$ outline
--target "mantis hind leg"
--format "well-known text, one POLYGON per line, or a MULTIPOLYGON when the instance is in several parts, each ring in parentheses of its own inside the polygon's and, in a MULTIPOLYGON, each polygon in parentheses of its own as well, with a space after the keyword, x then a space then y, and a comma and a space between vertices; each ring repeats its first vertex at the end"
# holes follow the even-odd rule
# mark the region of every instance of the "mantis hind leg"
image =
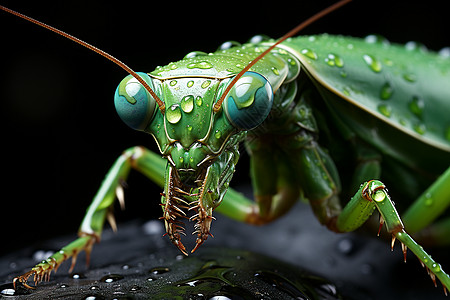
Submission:
POLYGON ((118 158, 110 169, 100 187, 86 213, 79 230, 79 238, 52 255, 47 259, 39 263, 28 272, 18 277, 14 278, 14 285, 20 283, 28 288, 32 288, 27 282, 29 277, 34 277, 34 283, 49 279, 51 272, 57 270, 61 263, 72 257, 71 271, 75 265, 77 256, 81 251, 85 251, 87 263, 89 263, 89 257, 93 244, 100 241, 104 223, 106 219, 110 222, 111 226, 116 229, 114 218, 112 214, 112 206, 116 198, 123 204, 123 193, 122 184, 127 178, 131 168, 138 170, 160 186, 164 185, 164 175, 166 163, 161 156, 142 147, 134 147, 127 150, 118 158))

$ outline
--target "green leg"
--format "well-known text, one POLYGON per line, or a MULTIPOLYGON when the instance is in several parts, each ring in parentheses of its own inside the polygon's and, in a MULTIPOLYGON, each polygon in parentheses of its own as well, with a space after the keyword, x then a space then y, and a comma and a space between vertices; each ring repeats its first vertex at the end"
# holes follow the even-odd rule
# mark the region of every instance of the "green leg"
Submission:
MULTIPOLYGON (((314 142, 296 152, 301 165, 298 169, 301 178, 299 182, 303 190, 304 195, 308 198, 316 215, 320 221, 334 231, 341 232, 353 231, 360 227, 373 213, 377 208, 381 215, 381 225, 386 224, 387 229, 393 236, 392 246, 397 238, 401 242, 404 255, 409 247, 427 269, 433 281, 437 278, 442 282, 445 291, 450 288, 450 278, 442 269, 440 265, 435 261, 405 232, 403 224, 383 184, 379 181, 369 181, 362 185, 356 194, 346 206, 341 210, 339 205, 335 203, 339 183, 334 174, 334 167, 330 158, 314 142)), ((273 219, 267 217, 267 209, 262 210, 253 202, 235 191, 230 189, 225 196, 224 200, 217 210, 234 219, 254 224, 261 224, 273 219)), ((253 150, 251 159, 263 159, 257 170, 253 175, 257 177, 265 177, 260 181, 254 179, 256 199, 261 196, 260 192, 265 190, 271 200, 284 196, 282 192, 273 185, 273 181, 279 181, 280 172, 270 167, 277 164, 269 163, 271 157, 260 155, 253 150), (269 193, 274 190, 279 191, 274 195, 269 193), (272 176, 258 176, 261 174, 269 174, 272 176)), ((368 160, 368 163, 362 163, 358 177, 378 176, 379 169, 377 160, 368 160)), ((450 230, 450 220, 441 221, 436 228, 436 232, 447 235, 450 230)), ((439 187, 450 186, 447 181, 444 185, 438 180, 435 186, 439 187)), ((293 199, 289 197, 283 200, 292 204, 293 199)), ((290 163, 292 168, 298 165, 290 163)), ((434 193, 440 193, 436 189, 434 193)), ((280 160, 276 163, 280 164, 280 160)))
MULTIPOLYGON (((446 210, 450 205, 450 166, 409 208, 402 216, 405 226, 410 233, 415 233, 421 230, 430 224, 446 210)), ((442 238, 450 239, 448 235, 442 238)))
POLYGON ((127 179, 129 172, 131 168, 138 170, 160 186, 164 186, 164 174, 166 167, 166 161, 161 156, 141 147, 134 147, 125 151, 116 161, 107 174, 92 202, 88 209, 80 227, 79 234, 79 238, 67 245, 47 259, 38 264, 28 272, 14 279, 14 285, 18 282, 22 283, 25 287, 33 288, 27 284, 28 277, 33 276, 35 284, 50 277, 51 271, 56 271, 62 262, 72 257, 72 264, 70 271, 72 270, 76 262, 77 255, 83 250, 86 252, 87 262, 89 264, 89 255, 95 241, 99 243, 105 219, 109 220, 114 230, 115 228, 115 222, 112 213, 112 205, 117 196, 122 206, 123 200, 123 192, 121 183, 127 179))
POLYGON ((293 160, 269 137, 251 139, 246 145, 251 155, 250 168, 252 183, 254 189, 255 201, 250 200, 234 190, 229 188, 221 204, 215 210, 233 219, 251 224, 258 225, 267 223, 285 214, 300 197, 299 183, 295 171, 292 167, 293 160), (270 174, 270 176, 261 176, 261 174, 270 174))
POLYGON ((436 277, 440 280, 444 287, 445 293, 450 287, 450 277, 444 272, 439 264, 432 259, 430 255, 425 252, 422 247, 415 242, 405 230, 402 222, 387 192, 385 186, 379 181, 373 180, 363 184, 356 194, 344 208, 337 220, 337 229, 344 232, 356 230, 360 226, 366 221, 376 208, 381 213, 380 226, 386 224, 387 231, 392 234, 392 248, 396 239, 400 240, 406 262, 406 252, 408 248, 416 255, 421 262, 423 266, 427 268, 432 279, 436 284, 436 277))

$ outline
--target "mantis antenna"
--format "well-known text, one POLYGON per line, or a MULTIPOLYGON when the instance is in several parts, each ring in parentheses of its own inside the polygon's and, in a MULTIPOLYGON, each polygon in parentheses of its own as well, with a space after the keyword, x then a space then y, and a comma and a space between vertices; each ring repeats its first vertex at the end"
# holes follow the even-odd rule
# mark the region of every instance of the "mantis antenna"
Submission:
POLYGON ((97 53, 101 55, 114 63, 123 69, 134 77, 139 81, 155 100, 157 103, 161 112, 164 114, 165 110, 165 105, 147 83, 138 74, 125 64, 113 56, 94 46, 69 34, 68 34, 63 31, 39 21, 10 9, 0 5, 0 9, 7 12, 31 22, 52 31, 69 39, 97 53))
MULTIPOLYGON (((69 39, 101 55, 119 66, 138 80, 156 101, 160 110, 164 115, 165 109, 165 105, 151 88, 138 74, 125 64, 113 56, 94 46, 60 30, 37 20, 0 5, 0 9, 38 25, 52 31, 69 39)), ((225 97, 241 76, 251 68, 255 64, 277 46, 288 38, 293 36, 306 27, 323 17, 352 1, 350 0, 342 0, 334 4, 317 13, 305 21, 301 23, 283 36, 276 42, 253 60, 236 75, 214 106, 214 112, 217 113, 220 109, 225 97)))
POLYGON ((242 75, 246 72, 255 64, 277 46, 288 38, 293 36, 306 27, 311 24, 332 12, 349 3, 352 0, 342 0, 328 7, 309 18, 305 21, 301 23, 283 36, 275 43, 263 52, 253 60, 237 74, 228 86, 223 93, 221 97, 214 106, 214 112, 217 113, 220 109, 223 102, 225 98, 231 89, 242 75))

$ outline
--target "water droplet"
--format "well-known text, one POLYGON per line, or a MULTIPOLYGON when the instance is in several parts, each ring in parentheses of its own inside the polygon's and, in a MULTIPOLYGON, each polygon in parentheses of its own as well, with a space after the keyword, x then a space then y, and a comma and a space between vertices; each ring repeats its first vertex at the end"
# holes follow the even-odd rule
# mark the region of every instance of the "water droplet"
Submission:
POLYGON ((431 194, 427 193, 425 196, 425 205, 428 206, 432 206, 433 204, 433 200, 431 196, 431 194))
POLYGON ((99 286, 94 286, 96 285, 92 286, 88 289, 93 290, 99 290, 100 289, 99 286))
POLYGON ((277 68, 273 67, 271 68, 272 72, 276 75, 279 75, 279 72, 277 68))
POLYGON ((150 235, 162 234, 162 233, 164 230, 162 223, 158 220, 150 220, 142 225, 142 230, 143 230, 145 234, 150 235))
POLYGON ((193 51, 191 52, 186 55, 185 55, 184 59, 192 58, 202 56, 207 56, 208 54, 204 52, 200 51, 193 51))
POLYGON ((82 273, 75 273, 71 275, 72 279, 84 279, 87 277, 82 273))
POLYGON ((61 288, 66 288, 70 286, 66 284, 62 284, 58 287, 61 288))
POLYGON ((387 117, 390 117, 391 115, 391 110, 390 106, 383 104, 379 104, 377 108, 379 112, 383 115, 387 117))
POLYGON ((193 68, 202 69, 209 69, 213 67, 214 66, 210 63, 206 61, 200 61, 202 62, 197 62, 188 64, 187 67, 189 69, 195 69, 193 68))
POLYGON ((435 273, 437 273, 441 271, 441 268, 439 264, 438 263, 434 263, 432 266, 432 271, 435 273))
POLYGON ((241 46, 241 44, 235 41, 228 41, 224 42, 224 43, 220 45, 218 49, 221 50, 227 50, 231 48, 241 46))
POLYGON ((186 257, 184 255, 180 254, 178 255, 176 255, 175 260, 179 261, 184 259, 186 257))
POLYGON ((206 88, 211 84, 211 80, 205 80, 201 85, 201 86, 204 90, 206 88))
POLYGON ((160 275, 170 271, 170 269, 166 267, 155 267, 150 270, 150 274, 151 273, 154 275, 160 275))
POLYGON ((54 253, 53 251, 37 250, 33 255, 33 260, 37 262, 40 262, 47 259, 49 257, 54 253))
POLYGON ((345 71, 341 71, 340 73, 341 77, 346 78, 347 77, 347 73, 345 71))
POLYGON ((193 86, 194 85, 194 81, 193 80, 189 80, 191 81, 188 81, 187 86, 189 88, 193 86))
POLYGON ((325 61, 329 66, 333 66, 342 67, 344 66, 344 62, 342 58, 335 54, 331 53, 329 53, 325 59, 325 61))
POLYGON ((373 200, 375 200, 377 202, 382 202, 386 197, 386 195, 384 191, 382 190, 377 190, 372 196, 373 200))
POLYGON ((390 82, 386 82, 382 87, 380 91, 380 98, 383 100, 388 100, 392 95, 394 91, 394 90, 390 82))
POLYGON ((410 73, 406 73, 402 75, 404 76, 403 77, 406 81, 411 82, 411 83, 416 81, 417 80, 417 76, 414 74, 410 73))
POLYGON ((351 239, 345 238, 338 242, 337 247, 338 251, 343 254, 348 255, 352 253, 354 249, 354 243, 351 239))
POLYGON ((416 96, 413 96, 413 99, 410 101, 408 106, 410 111, 415 115, 420 118, 422 115, 424 107, 424 100, 416 96))
POLYGON ((83 299, 85 300, 96 300, 97 299, 96 296, 88 296, 83 299))
POLYGON ((119 274, 110 274, 103 276, 100 280, 101 282, 110 283, 118 281, 124 278, 125 277, 119 274))
POLYGON ((179 160, 179 161, 181 165, 184 161, 184 158, 181 156, 180 155, 179 160))
POLYGON ((169 122, 173 124, 175 124, 180 121, 182 115, 181 114, 181 110, 179 106, 179 104, 174 104, 168 109, 167 109, 165 114, 168 121, 169 122))
POLYGON ((220 130, 216 130, 214 135, 216 139, 220 139, 221 137, 221 131, 220 130))
POLYGON ((318 57, 316 53, 311 50, 307 48, 301 50, 301 53, 307 57, 314 60, 317 60, 318 57))
POLYGON ((446 59, 450 58, 450 47, 445 47, 440 50, 439 49, 438 55, 442 58, 446 59))
POLYGON ((170 63, 169 65, 171 70, 174 70, 178 68, 178 66, 174 63, 170 63))
POLYGON ((197 96, 195 101, 197 106, 201 106, 202 105, 202 101, 204 99, 200 96, 197 96))
POLYGON ((130 289, 131 292, 135 292, 141 289, 141 287, 136 285, 133 285, 130 289))
POLYGON ((3 289, 0 293, 1 295, 6 296, 14 296, 16 292, 13 288, 7 288, 3 289))
POLYGON ((426 130, 426 129, 425 125, 421 123, 416 123, 418 124, 414 124, 413 126, 414 132, 415 130, 418 134, 422 135, 425 134, 426 130))
POLYGON ((364 40, 366 43, 373 44, 377 43, 381 44, 388 45, 390 44, 388 40, 384 37, 380 35, 375 35, 374 34, 366 36, 364 40))
POLYGON ((171 86, 175 86, 177 83, 177 81, 175 80, 171 80, 169 84, 171 86))
POLYGON ((370 68, 373 71, 377 73, 381 71, 382 67, 381 63, 375 58, 371 55, 366 54, 362 56, 364 57, 363 58, 366 63, 370 68))
POLYGON ((424 44, 414 41, 410 41, 405 44, 405 46, 406 50, 411 51, 427 52, 427 48, 424 44))
POLYGON ((193 110, 194 104, 194 96, 190 95, 186 95, 188 96, 183 97, 181 101, 181 108, 185 113, 189 113, 193 110))
POLYGON ((189 133, 190 132, 191 132, 193 128, 191 124, 190 126, 189 123, 186 127, 189 133))

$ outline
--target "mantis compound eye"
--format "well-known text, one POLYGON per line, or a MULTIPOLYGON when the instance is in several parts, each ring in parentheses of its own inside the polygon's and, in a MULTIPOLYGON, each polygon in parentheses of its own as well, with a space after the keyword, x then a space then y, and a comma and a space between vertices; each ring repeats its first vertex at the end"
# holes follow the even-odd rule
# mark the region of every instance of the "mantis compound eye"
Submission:
POLYGON ((271 86, 267 79, 259 73, 248 71, 242 75, 231 89, 224 101, 224 111, 229 121, 236 127, 240 129, 247 130, 253 129, 264 121, 267 117, 272 107, 273 101, 273 91, 271 86))
MULTIPOLYGON (((155 100, 141 84, 131 75, 127 75, 120 83, 115 92, 114 101, 116 110, 121 119, 130 127, 136 130, 144 130, 150 122, 155 114, 156 102, 155 100)), ((152 79, 145 73, 139 72, 138 73, 149 85, 153 89, 152 79)))

